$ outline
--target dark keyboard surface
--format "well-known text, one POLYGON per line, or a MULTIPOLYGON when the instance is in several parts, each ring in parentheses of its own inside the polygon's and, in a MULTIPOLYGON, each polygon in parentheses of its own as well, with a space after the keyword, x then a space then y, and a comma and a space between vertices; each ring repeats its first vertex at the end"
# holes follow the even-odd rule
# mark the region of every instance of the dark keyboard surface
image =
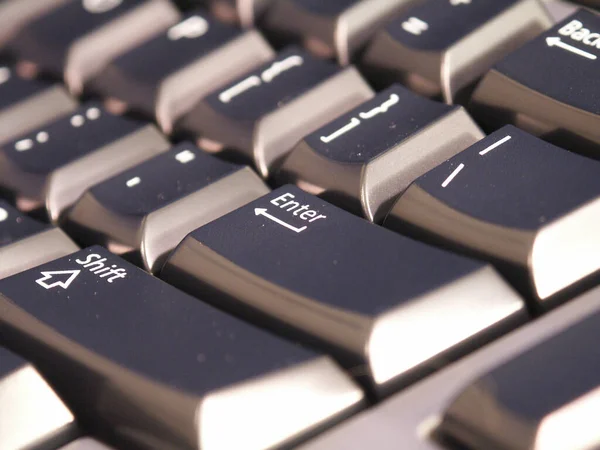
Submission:
POLYGON ((600 116, 600 2, 591 0, 11 0, 0 1, 0 449, 81 450, 149 449, 244 450, 290 449, 315 450, 579 450, 600 448, 600 359, 596 343, 600 337, 600 116))

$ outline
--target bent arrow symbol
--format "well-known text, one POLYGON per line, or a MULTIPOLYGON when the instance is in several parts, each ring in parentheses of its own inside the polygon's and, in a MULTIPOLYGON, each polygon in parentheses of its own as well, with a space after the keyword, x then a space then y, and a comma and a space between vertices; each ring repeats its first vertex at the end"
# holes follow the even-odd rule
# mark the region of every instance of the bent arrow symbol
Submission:
POLYGON ((303 231, 308 227, 306 226, 299 228, 294 227, 291 225, 267 213, 267 209, 265 208, 255 208, 255 215, 259 216, 259 214, 297 233, 299 233, 303 231))
POLYGON ((546 37, 546 42, 549 47, 553 47, 555 46, 591 60, 596 60, 597 56, 595 55, 568 44, 562 41, 560 37, 546 37))
POLYGON ((67 270, 63 271, 51 271, 41 272, 42 277, 36 280, 36 283, 48 290, 56 287, 60 287, 66 290, 80 273, 80 270, 67 270), (52 283, 47 283, 47 281, 52 279, 59 275, 70 275, 67 279, 63 281, 59 280, 52 283))

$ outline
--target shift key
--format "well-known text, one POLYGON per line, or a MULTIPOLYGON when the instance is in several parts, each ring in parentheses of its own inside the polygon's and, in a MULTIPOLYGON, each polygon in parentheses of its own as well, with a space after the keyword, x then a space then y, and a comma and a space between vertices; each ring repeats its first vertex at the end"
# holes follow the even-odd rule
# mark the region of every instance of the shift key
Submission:
POLYGON ((263 449, 295 444, 361 408, 363 401, 363 392, 332 359, 245 323, 179 291, 100 247, 92 247, 0 281, 0 322, 2 343, 28 358, 45 377, 89 432, 124 448, 179 448, 208 450, 242 448, 263 449))

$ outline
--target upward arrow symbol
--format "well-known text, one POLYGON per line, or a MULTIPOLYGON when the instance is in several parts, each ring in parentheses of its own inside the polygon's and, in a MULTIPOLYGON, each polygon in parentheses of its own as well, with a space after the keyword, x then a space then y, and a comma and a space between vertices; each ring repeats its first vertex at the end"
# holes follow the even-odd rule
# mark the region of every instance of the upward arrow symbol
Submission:
POLYGON ((80 273, 80 270, 67 270, 63 271, 49 271, 41 272, 42 277, 36 280, 36 283, 48 290, 56 287, 60 287, 66 290, 80 273), (63 276, 51 283, 48 283, 47 281, 61 275, 63 276), (64 278, 68 275, 68 277, 64 278))

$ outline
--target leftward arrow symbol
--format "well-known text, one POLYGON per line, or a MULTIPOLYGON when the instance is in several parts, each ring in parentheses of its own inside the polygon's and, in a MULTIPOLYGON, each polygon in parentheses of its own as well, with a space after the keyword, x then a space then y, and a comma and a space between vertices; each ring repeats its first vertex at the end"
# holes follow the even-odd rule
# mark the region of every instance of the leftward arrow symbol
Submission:
POLYGON ((268 213, 266 208, 255 208, 255 215, 261 215, 285 227, 286 228, 291 230, 297 233, 300 233, 308 228, 306 226, 299 228, 295 227, 272 215, 268 213))
POLYGON ((67 270, 63 271, 49 271, 41 272, 42 277, 36 280, 36 283, 48 290, 56 287, 60 287, 66 290, 80 273, 80 270, 67 270), (49 283, 46 281, 54 279, 56 281, 49 283), (58 280, 55 279, 59 276, 58 280), (68 277, 64 278, 68 275, 68 277))
POLYGON ((586 58, 592 60, 596 60, 597 56, 593 54, 580 49, 576 47, 566 43, 562 41, 560 37, 546 37, 546 42, 549 47, 559 47, 570 52, 586 58))

